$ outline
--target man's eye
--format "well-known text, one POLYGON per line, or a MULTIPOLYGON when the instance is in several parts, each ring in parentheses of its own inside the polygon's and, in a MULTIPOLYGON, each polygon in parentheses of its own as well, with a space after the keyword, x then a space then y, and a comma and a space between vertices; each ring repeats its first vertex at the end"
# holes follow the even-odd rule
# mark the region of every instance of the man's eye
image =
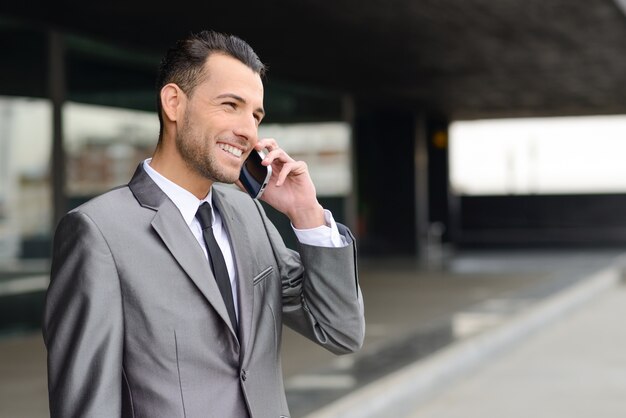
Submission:
POLYGON ((237 104, 233 102, 226 102, 224 103, 227 107, 228 106, 232 108, 235 109, 237 108, 237 104))

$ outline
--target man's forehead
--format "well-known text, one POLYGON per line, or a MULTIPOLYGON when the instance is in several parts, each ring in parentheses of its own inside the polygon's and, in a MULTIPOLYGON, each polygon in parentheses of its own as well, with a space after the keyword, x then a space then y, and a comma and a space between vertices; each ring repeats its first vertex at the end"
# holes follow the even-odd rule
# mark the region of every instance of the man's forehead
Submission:
POLYGON ((215 88, 221 89, 225 89, 223 93, 232 88, 249 90, 250 93, 263 97, 264 87, 260 75, 245 64, 237 59, 221 53, 216 53, 209 56, 205 65, 205 82, 215 88))
POLYGON ((205 70, 209 76, 216 71, 227 74, 233 75, 233 72, 239 75, 245 75, 257 79, 262 82, 260 74, 243 62, 236 58, 222 53, 211 53, 208 57, 204 65, 205 70))

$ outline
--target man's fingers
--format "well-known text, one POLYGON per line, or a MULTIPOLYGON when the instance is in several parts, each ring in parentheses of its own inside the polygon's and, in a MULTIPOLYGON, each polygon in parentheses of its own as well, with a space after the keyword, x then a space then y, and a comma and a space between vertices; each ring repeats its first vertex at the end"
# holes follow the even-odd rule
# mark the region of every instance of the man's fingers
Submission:
POLYGON ((277 160, 283 163, 287 163, 295 161, 283 150, 279 148, 275 148, 275 149, 267 153, 267 154, 264 160, 268 162, 268 164, 272 164, 275 160, 277 160))
POLYGON ((291 174, 293 176, 302 174, 307 172, 308 168, 304 161, 296 161, 292 158, 282 149, 278 145, 275 139, 271 138, 262 138, 257 144, 255 148, 258 150, 266 149, 268 151, 264 160, 264 165, 270 165, 279 164, 274 171, 277 175, 276 186, 282 185, 291 174))
POLYGON ((302 161, 293 161, 284 164, 281 169, 278 175, 278 178, 276 182, 276 186, 281 186, 289 175, 299 175, 305 173, 307 169, 306 163, 302 161))
POLYGON ((264 138, 260 140, 259 140, 255 148, 260 151, 261 150, 266 149, 271 152, 280 148, 278 145, 277 141, 273 138, 264 138))

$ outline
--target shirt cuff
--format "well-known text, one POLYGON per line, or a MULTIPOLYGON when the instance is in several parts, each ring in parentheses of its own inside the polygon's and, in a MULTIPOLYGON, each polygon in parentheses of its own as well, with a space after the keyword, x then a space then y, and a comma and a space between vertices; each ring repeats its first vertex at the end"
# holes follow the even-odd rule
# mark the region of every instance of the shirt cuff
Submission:
POLYGON ((335 221, 330 211, 325 209, 324 211, 325 225, 314 228, 306 229, 297 229, 291 225, 299 242, 306 245, 333 248, 343 247, 347 245, 346 239, 340 234, 335 221))

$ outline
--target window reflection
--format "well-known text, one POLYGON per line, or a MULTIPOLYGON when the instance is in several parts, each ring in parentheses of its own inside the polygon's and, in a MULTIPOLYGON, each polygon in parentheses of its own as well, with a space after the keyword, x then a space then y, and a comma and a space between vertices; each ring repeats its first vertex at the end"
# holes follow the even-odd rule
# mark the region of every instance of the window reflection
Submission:
POLYGON ((70 103, 64 107, 64 118, 67 166, 67 192, 73 206, 94 196, 129 181, 139 162, 151 155, 156 144, 158 136, 158 120, 154 112, 148 112, 99 106, 70 103))
POLYGON ((283 149, 292 157, 297 160, 304 160, 307 164, 319 196, 334 197, 346 196, 350 193, 352 181, 350 159, 350 140, 351 132, 349 124, 341 122, 328 122, 324 123, 276 124, 260 125, 259 136, 275 138, 283 149))
POLYGON ((48 101, 40 99, 17 98, 0 96, 0 267, 6 268, 16 265, 18 261, 25 259, 47 258, 51 224, 51 203, 49 173, 51 138, 51 107, 48 101))

